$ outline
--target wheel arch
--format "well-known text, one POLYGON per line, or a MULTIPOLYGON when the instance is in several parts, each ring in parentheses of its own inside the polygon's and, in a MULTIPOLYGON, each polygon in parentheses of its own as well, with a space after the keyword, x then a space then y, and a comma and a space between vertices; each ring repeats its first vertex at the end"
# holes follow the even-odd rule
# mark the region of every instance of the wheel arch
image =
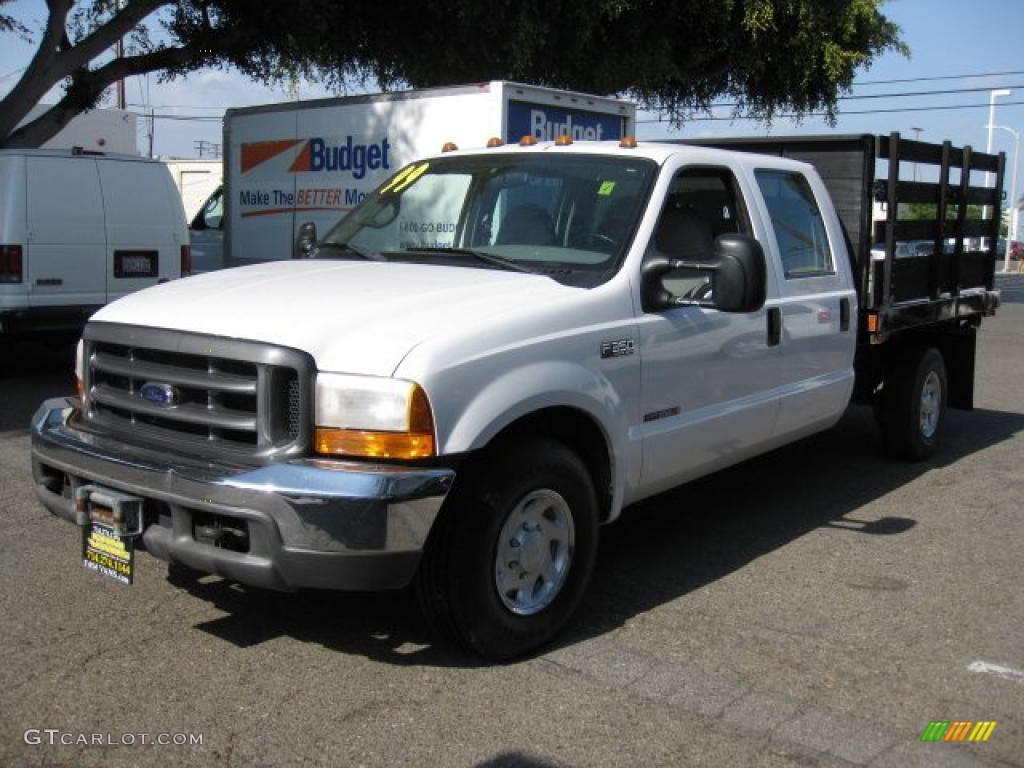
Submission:
POLYGON ((571 406, 550 406, 525 414, 508 424, 491 438, 484 450, 496 448, 504 442, 536 436, 549 438, 565 446, 578 455, 585 465, 593 483, 599 507, 598 512, 599 520, 603 523, 612 519, 615 499, 615 484, 613 480, 613 456, 607 436, 596 419, 586 412, 571 406))
POLYGON ((550 437, 576 452, 584 462, 592 478, 600 506, 600 520, 604 523, 615 518, 621 509, 626 480, 626 458, 622 446, 627 445, 626 405, 608 380, 584 368, 565 362, 535 365, 512 372, 492 382, 461 408, 457 418, 439 439, 441 453, 483 453, 505 440, 531 434, 550 437))

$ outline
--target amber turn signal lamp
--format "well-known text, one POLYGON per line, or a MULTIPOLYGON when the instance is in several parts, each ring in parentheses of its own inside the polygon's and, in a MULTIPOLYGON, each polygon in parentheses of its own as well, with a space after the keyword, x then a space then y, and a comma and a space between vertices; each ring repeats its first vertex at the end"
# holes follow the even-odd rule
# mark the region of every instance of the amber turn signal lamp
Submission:
POLYGON ((498 137, 492 137, 487 141, 486 146, 488 148, 493 148, 503 146, 504 143, 502 139, 498 137))
POLYGON ((519 142, 519 146, 523 146, 523 147, 536 145, 538 142, 535 136, 529 135, 524 135, 519 142))
POLYGON ((326 455, 389 459, 412 459, 429 457, 435 455, 434 426, 431 407, 425 392, 420 386, 414 386, 409 398, 407 414, 408 431, 403 432, 322 427, 316 427, 314 433, 314 445, 317 453, 326 455))
POLYGON ((429 433, 409 433, 351 430, 328 428, 315 428, 315 444, 317 453, 327 455, 396 459, 410 459, 434 456, 434 442, 433 435, 429 433))
POLYGON ((554 142, 556 146, 567 146, 573 144, 573 140, 570 135, 565 134, 561 134, 556 138, 554 142))
POLYGON ((447 152, 456 151, 459 147, 453 142, 448 141, 444 144, 442 148, 442 152, 447 152))
POLYGON ((619 147, 622 148, 633 149, 637 147, 637 139, 633 136, 625 136, 620 140, 619 147))
POLYGON ((84 395, 85 391, 84 386, 84 382, 82 378, 76 376, 76 391, 79 398, 84 400, 84 395))
POLYGON ((867 328, 868 332, 872 333, 876 333, 878 330, 878 315, 873 313, 867 315, 867 328))

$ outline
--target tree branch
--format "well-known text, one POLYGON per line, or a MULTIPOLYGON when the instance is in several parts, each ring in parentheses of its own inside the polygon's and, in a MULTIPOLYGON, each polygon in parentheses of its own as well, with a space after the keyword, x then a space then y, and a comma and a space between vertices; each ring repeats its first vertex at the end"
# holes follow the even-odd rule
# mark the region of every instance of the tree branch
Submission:
POLYGON ((131 0, 107 22, 79 41, 68 51, 63 54, 61 64, 64 71, 63 76, 68 76, 75 70, 83 67, 106 50, 114 46, 116 42, 127 34, 147 17, 163 6, 172 4, 170 0, 131 0))
POLYGON ((205 47, 199 43, 194 42, 187 46, 163 48, 146 54, 115 59, 95 70, 82 70, 74 74, 65 94, 61 100, 43 114, 9 134, 5 140, 0 136, 0 146, 11 148, 26 147, 37 147, 54 136, 76 115, 84 110, 94 107, 106 88, 119 79, 151 71, 178 68, 203 58, 205 47))
POLYGON ((38 48, 30 63, 16 85, 0 101, 0 137, 6 136, 14 127, 60 78, 55 78, 51 75, 56 60, 60 53, 60 41, 66 37, 66 19, 73 5, 73 0, 48 0, 49 14, 43 36, 38 48))

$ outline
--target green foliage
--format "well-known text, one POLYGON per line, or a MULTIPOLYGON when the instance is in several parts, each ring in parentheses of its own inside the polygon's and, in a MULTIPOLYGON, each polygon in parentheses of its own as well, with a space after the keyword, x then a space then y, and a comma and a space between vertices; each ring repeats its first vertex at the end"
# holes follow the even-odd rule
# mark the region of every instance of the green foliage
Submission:
MULTIPOLYGON (((937 205, 925 203, 907 203, 900 206, 898 218, 904 220, 934 220, 937 216, 937 205)), ((983 207, 978 205, 969 205, 966 214, 966 219, 985 219, 983 207)), ((953 220, 957 219, 959 206, 949 205, 946 210, 946 220, 953 220)))
MULTIPOLYGON (((395 0, 389 3, 334 0, 128 0, 119 4, 116 0, 49 0, 50 22, 43 36, 53 46, 25 72, 26 81, 0 102, 9 119, 0 118, 0 145, 10 141, 11 120, 35 104, 29 97, 63 81, 66 91, 58 117, 48 116, 46 129, 23 130, 17 141, 27 142, 96 103, 105 88, 120 76, 156 71, 170 78, 208 67, 232 67, 267 83, 314 76, 340 92, 353 83, 375 83, 385 88, 434 86, 498 79, 509 79, 603 94, 624 94, 678 122, 726 97, 735 103, 735 112, 768 121, 778 110, 835 112, 838 94, 848 91, 857 72, 887 50, 906 52, 897 28, 879 11, 883 0, 595 0, 395 0), (126 35, 126 58, 97 64, 120 35, 126 35)), ((0 13, 0 35, 19 31, 12 18, 0 13)))

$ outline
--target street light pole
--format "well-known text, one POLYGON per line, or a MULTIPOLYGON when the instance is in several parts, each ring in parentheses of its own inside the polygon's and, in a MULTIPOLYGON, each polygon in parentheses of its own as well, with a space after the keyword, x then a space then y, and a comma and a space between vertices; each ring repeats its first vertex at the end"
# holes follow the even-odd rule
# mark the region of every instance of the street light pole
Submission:
POLYGON ((1007 249, 1004 259, 1003 273, 1007 273, 1009 269, 1011 243, 1017 239, 1017 210, 1016 206, 1017 196, 1017 176, 1021 133, 1016 130, 1005 126, 988 123, 989 134, 995 128, 1006 130, 1014 136, 1015 142, 1015 147, 1010 189, 1009 228, 1007 242, 1007 249))
MULTIPOLYGON (((991 155, 993 138, 992 131, 995 122, 994 117, 995 102, 996 98, 1003 96, 1008 96, 1013 92, 1009 89, 990 90, 990 110, 988 124, 987 146, 986 153, 991 155)), ((985 180, 986 188, 991 182, 991 174, 986 171, 985 180)), ((985 206, 983 210, 983 216, 987 218, 990 212, 989 207, 985 206)), ((988 246, 987 238, 982 238, 983 249, 988 246)))
MULTIPOLYGON (((915 141, 919 141, 920 134, 924 130, 919 127, 912 127, 909 129, 915 133, 915 141)), ((916 161, 913 165, 913 181, 917 182, 917 170, 918 166, 916 161)))

